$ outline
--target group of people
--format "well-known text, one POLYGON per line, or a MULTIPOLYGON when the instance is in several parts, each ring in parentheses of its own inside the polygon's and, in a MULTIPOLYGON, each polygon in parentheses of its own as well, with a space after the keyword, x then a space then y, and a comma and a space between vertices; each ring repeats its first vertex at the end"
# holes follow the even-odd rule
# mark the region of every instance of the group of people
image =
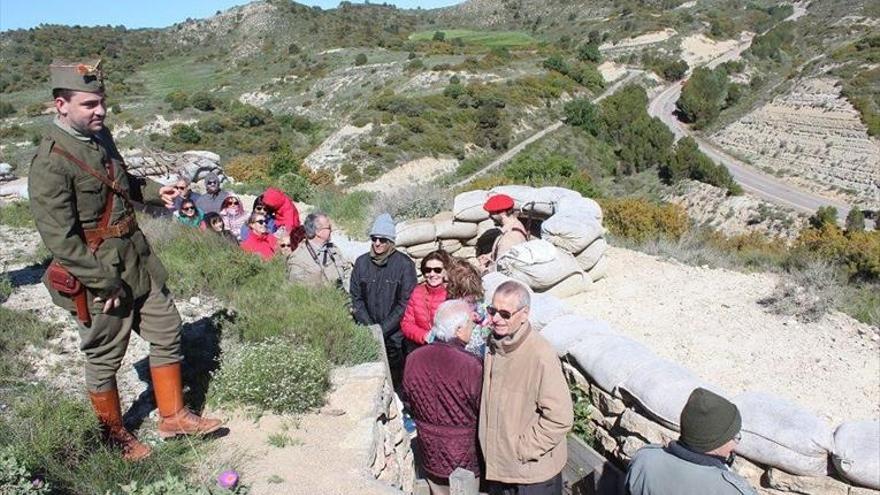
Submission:
MULTIPOLYGON (((531 302, 529 289, 516 281, 503 282, 486 301, 481 278, 501 253, 530 236, 516 217, 510 197, 493 196, 484 206, 500 228, 500 234, 476 267, 439 249, 421 260, 419 268, 425 280, 418 284, 414 261, 395 248, 395 224, 387 213, 377 217, 370 231, 370 250, 349 264, 332 242, 332 221, 324 212, 312 212, 301 223, 295 205, 280 191, 270 187, 257 201, 251 214, 245 214, 240 200, 222 189, 217 175, 205 176, 205 194, 196 194, 185 179, 170 187, 130 176, 105 124, 106 104, 100 60, 50 65, 55 115, 31 164, 28 187, 31 207, 40 236, 54 258, 43 278, 55 304, 77 316, 88 394, 107 441, 119 447, 125 459, 136 461, 151 455, 151 448, 132 435, 123 423, 116 379, 132 330, 150 343, 149 359, 152 387, 158 410, 158 432, 163 437, 210 434, 221 428, 223 421, 199 416, 185 407, 182 386, 181 319, 165 283, 168 275, 138 226, 133 207, 137 203, 176 210, 181 222, 214 230, 264 258, 286 253, 289 279, 309 285, 331 285, 349 290, 353 320, 380 328, 393 381, 415 423, 426 475, 434 493, 448 493, 448 476, 459 466, 478 474, 492 494, 561 494, 562 470, 567 460, 566 436, 574 420, 569 390, 554 349, 529 323, 531 302)), ((697 494, 751 494, 756 492, 729 469, 742 421, 735 405, 711 392, 697 388, 681 413, 681 439, 665 447, 650 446, 635 454, 625 485, 631 495, 697 494)))

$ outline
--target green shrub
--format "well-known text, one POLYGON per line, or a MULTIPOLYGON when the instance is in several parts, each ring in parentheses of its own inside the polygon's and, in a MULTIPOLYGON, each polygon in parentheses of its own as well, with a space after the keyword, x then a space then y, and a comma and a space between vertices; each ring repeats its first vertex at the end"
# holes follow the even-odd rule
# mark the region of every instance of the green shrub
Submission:
POLYGON ((229 403, 247 406, 253 406, 278 413, 302 413, 322 405, 325 394, 329 387, 329 364, 322 354, 312 349, 298 347, 283 339, 272 338, 258 343, 243 343, 223 355, 223 366, 215 375, 212 384, 212 398, 220 403, 229 403))
POLYGON ((27 228, 34 229, 35 227, 27 201, 13 201, 0 208, 0 224, 16 228, 27 228))
POLYGON ((361 66, 367 64, 368 60, 366 54, 362 53, 360 53, 356 55, 355 60, 355 65, 357 66, 361 66))
POLYGON ((837 209, 832 206, 823 206, 818 208, 814 214, 808 218, 810 226, 816 229, 820 229, 826 226, 835 226, 837 222, 837 209))
POLYGON ((871 282, 880 280, 880 231, 856 231, 844 233, 836 224, 826 223, 821 226, 808 228, 802 231, 795 243, 795 255, 807 260, 817 258, 839 264, 850 278, 871 282))
POLYGON ((247 154, 242 154, 231 159, 224 167, 225 173, 239 181, 249 182, 254 181, 264 181, 269 178, 270 158, 268 154, 259 154, 255 155, 247 154))
POLYGON ((13 115, 17 112, 16 111, 13 105, 6 101, 0 101, 0 120, 13 115))
POLYGON ((367 216, 368 209, 375 197, 375 193, 364 191, 355 191, 342 194, 337 191, 327 190, 318 190, 313 197, 313 202, 317 208, 327 213, 335 224, 342 228, 353 238, 364 238, 368 222, 373 221, 367 216))
POLYGON ((537 157, 524 154, 520 154, 508 165, 504 169, 504 175, 513 182, 531 185, 544 185, 548 180, 572 177, 577 172, 577 167, 573 160, 555 153, 545 157, 537 157))
POLYGON ((598 114, 597 107, 586 98, 579 98, 566 103, 564 107, 565 119, 566 123, 573 126, 580 127, 594 136, 598 134, 599 129, 598 114))
POLYGON ((445 32, 439 31, 437 31, 433 34, 432 39, 434 41, 441 42, 445 41, 445 32))
POLYGON ((45 494, 51 493, 51 486, 40 478, 31 475, 29 471, 16 457, 12 449, 8 447, 0 448, 0 486, 3 490, 2 493, 10 495, 45 494))
POLYGON ((201 111, 212 111, 220 106, 220 101, 209 93, 204 91, 202 91, 192 95, 189 99, 189 105, 201 111))
POLYGON ((597 63, 601 62, 602 57, 599 50, 598 41, 592 42, 592 41, 579 46, 577 57, 580 61, 597 63))
POLYGON ((136 481, 120 487, 120 491, 113 492, 113 495, 243 495, 248 493, 248 488, 241 484, 232 489, 223 488, 219 486, 199 486, 188 482, 179 476, 168 474, 163 478, 156 481, 144 483, 140 483, 136 481))
POLYGON ((727 74, 721 69, 714 70, 702 67, 696 69, 682 89, 681 95, 676 104, 678 110, 686 122, 694 123, 697 128, 703 127, 714 120, 720 113, 728 97, 729 80, 727 74))
POLYGON ((192 144, 196 144, 200 142, 202 138, 201 134, 193 127, 185 124, 175 124, 172 126, 171 133, 172 137, 183 143, 192 144))
POLYGON ((277 187, 283 191, 294 201, 306 202, 310 201, 314 193, 314 186, 308 179, 299 173, 293 172, 282 174, 277 180, 277 187))
POLYGON ((849 212, 846 218, 845 224, 845 228, 847 232, 861 231, 865 231, 865 217, 860 209, 853 207, 849 212))
POLYGON ((165 102, 170 104, 172 110, 177 111, 181 111, 189 106, 189 96, 186 92, 177 90, 167 94, 164 100, 165 102))
POLYGON ((690 137, 685 137, 676 144, 675 151, 667 163, 660 168, 660 176, 668 182, 674 183, 687 178, 692 179, 727 189, 729 194, 741 194, 742 190, 730 174, 726 167, 722 164, 716 164, 707 156, 700 151, 696 141, 690 137))
POLYGON ((656 204, 640 198, 609 198, 600 201, 604 214, 604 224, 612 235, 635 242, 643 242, 647 240, 665 237, 675 240, 679 238, 688 230, 689 222, 687 215, 682 207, 672 204, 656 204))
POLYGON ((238 127, 245 128, 251 128, 263 126, 271 119, 271 112, 248 104, 241 103, 237 101, 232 101, 228 106, 227 110, 230 118, 238 127))

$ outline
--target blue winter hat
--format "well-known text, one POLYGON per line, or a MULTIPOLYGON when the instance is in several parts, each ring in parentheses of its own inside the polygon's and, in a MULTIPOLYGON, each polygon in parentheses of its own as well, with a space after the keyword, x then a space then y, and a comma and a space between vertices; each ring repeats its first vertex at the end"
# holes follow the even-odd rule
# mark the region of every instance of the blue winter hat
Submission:
POLYGON ((389 213, 381 213, 375 220, 369 233, 370 237, 378 237, 387 239, 393 242, 396 242, 396 230, 394 222, 389 213))

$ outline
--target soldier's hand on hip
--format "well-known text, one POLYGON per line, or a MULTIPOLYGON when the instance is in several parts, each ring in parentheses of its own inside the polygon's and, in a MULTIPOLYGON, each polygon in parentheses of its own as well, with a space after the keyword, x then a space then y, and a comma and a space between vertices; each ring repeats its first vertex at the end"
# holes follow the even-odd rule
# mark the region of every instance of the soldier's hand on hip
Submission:
POLYGON ((100 297, 95 297, 93 300, 95 304, 99 304, 103 303, 102 313, 106 314, 109 313, 111 310, 119 307, 121 302, 121 297, 123 294, 123 288, 116 288, 110 295, 106 300, 100 297))
POLYGON ((174 199, 179 195, 179 191, 173 186, 163 186, 159 188, 159 193, 164 203, 168 206, 173 205, 174 199))

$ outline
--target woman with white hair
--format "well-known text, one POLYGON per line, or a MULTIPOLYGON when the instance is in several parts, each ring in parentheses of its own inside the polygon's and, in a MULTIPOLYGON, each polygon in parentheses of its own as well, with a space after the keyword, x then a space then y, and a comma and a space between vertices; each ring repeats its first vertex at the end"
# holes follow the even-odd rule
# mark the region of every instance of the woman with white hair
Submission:
POLYGON ((403 384, 418 431, 417 439, 432 494, 449 494, 448 477, 458 466, 469 470, 480 476, 481 472, 477 433, 482 385, 482 359, 465 348, 474 328, 472 305, 467 301, 456 299, 443 302, 436 311, 432 331, 434 342, 416 349, 407 358, 403 384))

